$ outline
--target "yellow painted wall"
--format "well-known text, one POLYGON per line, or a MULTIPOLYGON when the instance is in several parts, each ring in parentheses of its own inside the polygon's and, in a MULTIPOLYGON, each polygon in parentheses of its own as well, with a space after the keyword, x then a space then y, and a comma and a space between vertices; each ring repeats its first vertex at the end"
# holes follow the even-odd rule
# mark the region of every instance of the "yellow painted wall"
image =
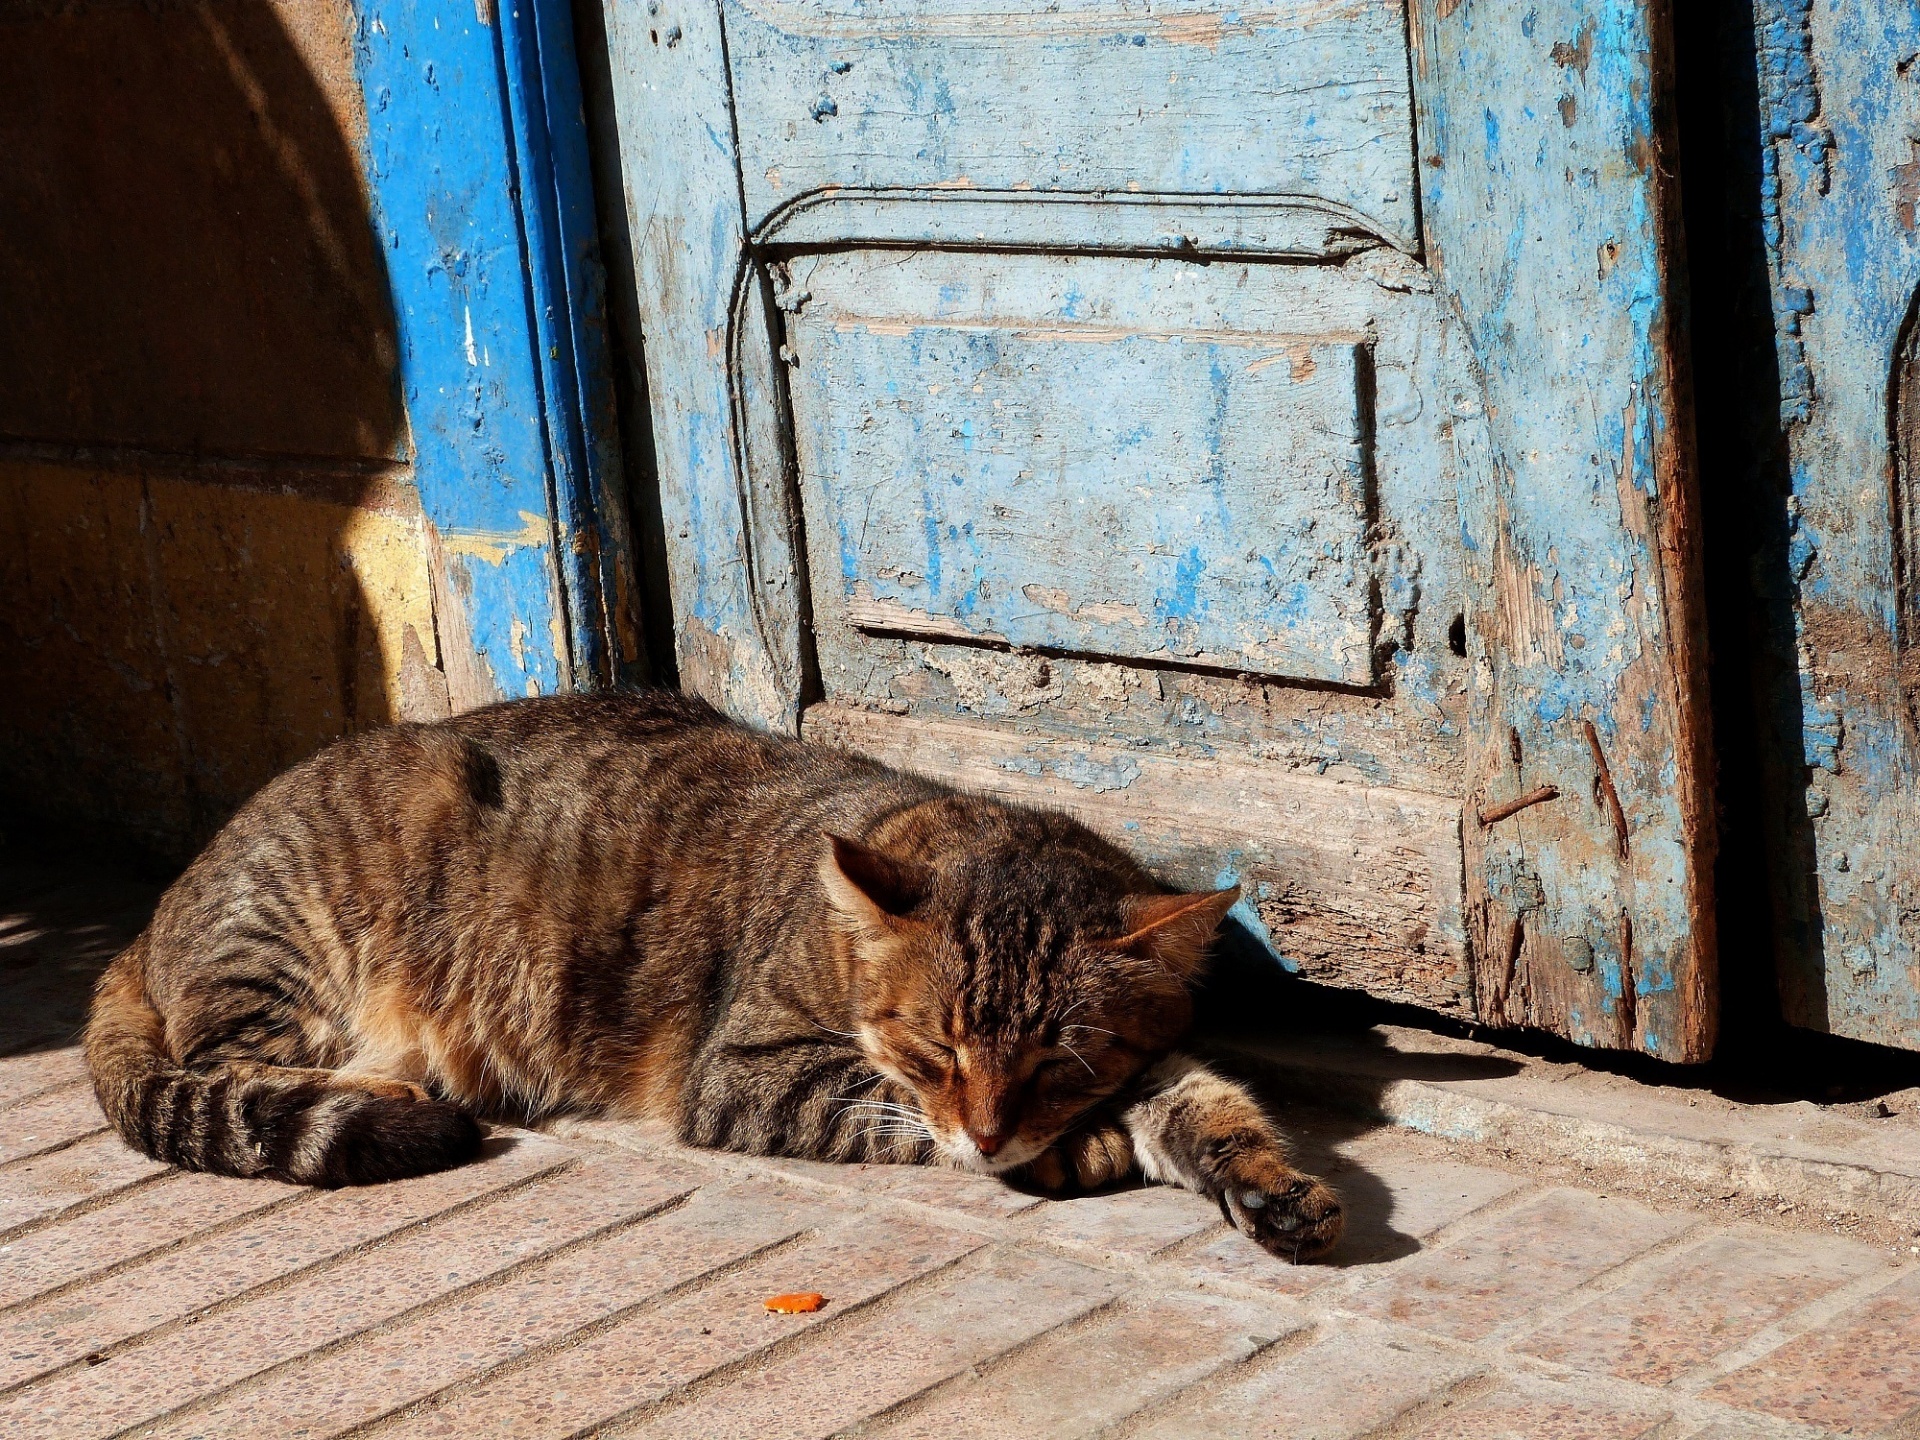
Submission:
POLYGON ((361 121, 346 0, 77 0, 23 10, 0 32, 0 478, 0 808, 121 834, 174 856, 190 853, 259 783, 336 736, 398 718, 428 718, 449 708, 436 637, 430 544, 409 473, 410 444, 396 377, 397 338, 383 258, 373 237, 359 155, 361 121))
POLYGON ((0 647, 13 658, 14 678, 0 697, 0 770, 17 805, 71 819, 101 821, 157 849, 177 852, 200 840, 267 778, 340 734, 397 719, 443 716, 449 706, 436 643, 427 539, 409 488, 394 484, 380 500, 351 504, 181 473, 14 460, 0 464, 0 647))

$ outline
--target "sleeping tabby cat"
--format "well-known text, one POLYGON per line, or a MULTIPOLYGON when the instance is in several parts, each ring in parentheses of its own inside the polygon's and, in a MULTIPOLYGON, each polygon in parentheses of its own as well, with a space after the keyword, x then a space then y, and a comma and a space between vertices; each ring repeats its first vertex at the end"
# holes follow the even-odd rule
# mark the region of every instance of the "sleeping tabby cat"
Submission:
POLYGON ((1312 1258, 1336 1241, 1341 1210, 1329 1189, 1291 1168, 1277 1130, 1245 1090, 1172 1051, 1190 1022, 1189 985, 1236 890, 1170 895, 1125 855, 1067 817, 970 796, 851 755, 743 729, 697 701, 662 693, 513 701, 436 724, 369 732, 326 749, 262 789, 167 892, 147 929, 102 976, 85 1044, 99 1099, 120 1135, 153 1157, 192 1169, 332 1186, 405 1177, 462 1163, 481 1143, 474 1114, 536 1118, 565 1112, 666 1119, 691 1145, 834 1160, 943 1163, 1064 1188, 1105 1184, 1135 1171, 1215 1197, 1236 1226, 1285 1258, 1312 1258))

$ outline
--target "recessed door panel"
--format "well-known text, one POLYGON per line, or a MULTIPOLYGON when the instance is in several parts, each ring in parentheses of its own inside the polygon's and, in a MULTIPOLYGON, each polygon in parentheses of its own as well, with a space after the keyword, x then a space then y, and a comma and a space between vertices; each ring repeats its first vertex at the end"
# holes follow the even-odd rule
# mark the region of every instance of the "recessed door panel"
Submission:
POLYGON ((848 622, 860 629, 1369 686, 1373 680, 1364 373, 1368 353, 1359 336, 1260 330, 1259 304, 1247 300, 1205 329, 1179 304, 1104 307, 1100 320, 1075 319, 1087 297, 1138 263, 938 254, 909 258, 882 251, 841 256, 810 269, 807 300, 791 325, 791 389, 803 500, 815 557, 814 591, 838 580, 848 622), (988 297, 1018 293, 1017 307, 988 297))
POLYGON ((1418 244, 1404 14, 1400 0, 1287 0, 1266 6, 1079 0, 1037 7, 949 0, 804 4, 789 0, 729 0, 724 9, 749 229, 758 232, 777 209, 823 191, 939 187, 964 192, 1316 197, 1409 249, 1418 244))

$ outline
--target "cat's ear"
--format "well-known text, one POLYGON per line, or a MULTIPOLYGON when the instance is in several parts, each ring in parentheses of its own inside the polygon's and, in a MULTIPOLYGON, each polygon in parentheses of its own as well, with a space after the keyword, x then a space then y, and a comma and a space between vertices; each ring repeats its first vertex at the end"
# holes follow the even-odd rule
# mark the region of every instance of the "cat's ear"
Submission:
POLYGON ((1114 943, 1115 948, 1153 960, 1184 979, 1197 974, 1208 947, 1227 912, 1242 897, 1239 885, 1213 892, 1131 896, 1125 903, 1130 932, 1114 943))
POLYGON ((820 878, 832 905, 848 918, 889 929, 908 915, 926 896, 931 887, 932 871, 920 863, 898 859, 844 837, 828 834, 820 866, 820 878))

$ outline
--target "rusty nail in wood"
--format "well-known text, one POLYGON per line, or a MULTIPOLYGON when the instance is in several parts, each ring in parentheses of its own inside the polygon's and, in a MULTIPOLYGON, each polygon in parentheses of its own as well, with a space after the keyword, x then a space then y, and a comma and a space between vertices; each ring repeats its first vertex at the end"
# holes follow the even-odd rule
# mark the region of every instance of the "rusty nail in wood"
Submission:
POLYGON ((1477 815, 1480 824, 1485 828, 1532 806, 1558 798, 1560 793, 1553 785, 1544 785, 1523 795, 1500 804, 1478 810, 1477 815))
POLYGON ((1636 1011, 1637 1001, 1634 956, 1634 930, 1630 912, 1623 911, 1621 916, 1620 999, 1620 1017, 1625 1040, 1631 1045, 1636 1037, 1637 1025, 1636 1011))
POLYGON ((1591 720, 1582 721, 1586 738, 1595 763, 1600 794, 1616 833, 1618 855, 1623 861, 1629 856, 1629 834, 1627 822, 1595 727, 1591 720))

